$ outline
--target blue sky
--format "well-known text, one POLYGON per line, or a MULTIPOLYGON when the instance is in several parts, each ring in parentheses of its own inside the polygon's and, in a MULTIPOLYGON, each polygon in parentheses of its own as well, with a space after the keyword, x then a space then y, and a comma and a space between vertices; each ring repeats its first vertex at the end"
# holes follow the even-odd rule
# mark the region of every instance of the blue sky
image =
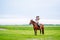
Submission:
POLYGON ((13 23, 14 24, 14 22, 18 24, 18 22, 20 23, 22 23, 22 22, 27 22, 29 19, 34 19, 36 15, 36 16, 39 15, 42 21, 43 20, 42 22, 44 23, 50 23, 51 22, 52 23, 52 19, 55 23, 60 23, 60 0, 0 0, 0 25, 2 23, 2 24, 5 24, 4 22, 6 22, 6 24, 10 23, 10 24, 13 23), (13 22, 13 20, 19 19, 16 21, 13 22), (8 21, 11 20, 11 23, 8 21), (48 20, 48 21, 44 21, 44 20, 48 20), (7 22, 6 20, 8 20, 7 22), (18 20, 20 20, 19 22, 18 20), (24 21, 25 19, 26 21, 24 21), (47 22, 50 21, 50 22, 47 22), (3 20, 3 21, 2 21, 3 20), (5 20, 5 21, 4 20, 5 20), (22 20, 23 20, 23 21, 22 20), (22 22, 21 22, 22 21, 22 22))

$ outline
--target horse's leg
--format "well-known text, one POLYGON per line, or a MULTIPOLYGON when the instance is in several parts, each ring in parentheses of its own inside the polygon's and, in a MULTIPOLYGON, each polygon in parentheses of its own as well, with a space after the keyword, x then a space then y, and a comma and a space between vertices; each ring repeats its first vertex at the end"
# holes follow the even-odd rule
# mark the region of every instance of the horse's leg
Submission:
POLYGON ((40 35, 41 33, 42 30, 41 29, 41 24, 40 27, 40 35))
POLYGON ((35 34, 36 36, 37 34, 37 30, 34 30, 35 34))
POLYGON ((41 33, 41 28, 40 30, 40 35, 41 33))
POLYGON ((42 30, 42 34, 44 34, 44 27, 42 30))
POLYGON ((44 26, 42 29, 42 34, 44 34, 44 26))

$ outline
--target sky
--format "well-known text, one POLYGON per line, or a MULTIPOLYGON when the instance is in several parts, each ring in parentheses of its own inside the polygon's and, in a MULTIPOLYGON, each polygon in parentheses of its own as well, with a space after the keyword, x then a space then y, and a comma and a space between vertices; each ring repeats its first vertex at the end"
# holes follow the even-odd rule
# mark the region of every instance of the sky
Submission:
POLYGON ((28 24, 31 19, 35 19, 36 16, 40 16, 40 22, 44 24, 60 24, 60 0, 0 0, 0 24, 28 24))

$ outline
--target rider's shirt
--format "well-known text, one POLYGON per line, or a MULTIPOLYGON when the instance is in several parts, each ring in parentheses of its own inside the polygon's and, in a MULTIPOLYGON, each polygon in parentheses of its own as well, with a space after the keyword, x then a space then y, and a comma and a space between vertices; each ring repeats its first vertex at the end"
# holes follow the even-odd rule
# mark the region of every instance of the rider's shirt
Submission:
POLYGON ((35 22, 39 25, 40 25, 39 20, 36 20, 35 18, 35 22))

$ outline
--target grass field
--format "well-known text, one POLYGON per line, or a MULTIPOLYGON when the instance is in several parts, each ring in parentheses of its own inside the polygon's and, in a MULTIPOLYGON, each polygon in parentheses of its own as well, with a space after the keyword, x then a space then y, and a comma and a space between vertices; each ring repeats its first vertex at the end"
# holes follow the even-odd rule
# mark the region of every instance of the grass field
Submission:
POLYGON ((38 32, 40 31, 38 29, 37 36, 34 35, 34 31, 32 26, 31 28, 31 25, 0 25, 0 40, 60 40, 60 26, 45 26, 45 33, 46 34, 42 35, 38 32))

